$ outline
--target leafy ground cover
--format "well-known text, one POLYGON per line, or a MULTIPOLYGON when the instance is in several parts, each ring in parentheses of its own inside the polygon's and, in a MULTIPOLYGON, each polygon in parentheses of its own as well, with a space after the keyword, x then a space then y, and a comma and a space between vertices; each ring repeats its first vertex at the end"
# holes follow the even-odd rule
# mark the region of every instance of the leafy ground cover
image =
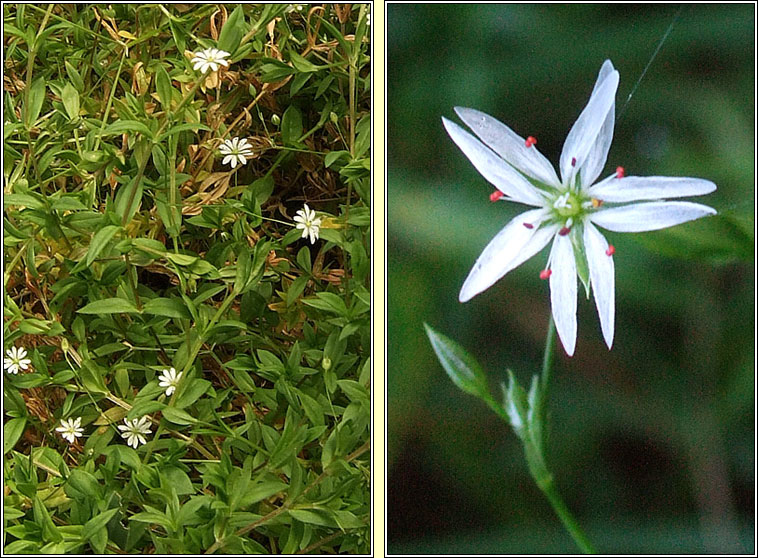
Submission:
POLYGON ((4 548, 6 553, 368 553, 370 546, 370 18, 368 5, 167 5, 4 4, 4 102, 4 548))

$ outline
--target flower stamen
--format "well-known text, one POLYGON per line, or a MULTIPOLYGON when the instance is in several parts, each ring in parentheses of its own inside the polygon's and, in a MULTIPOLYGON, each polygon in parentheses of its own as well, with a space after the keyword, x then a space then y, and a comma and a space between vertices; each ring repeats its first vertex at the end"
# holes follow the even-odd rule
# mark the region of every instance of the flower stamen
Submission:
POLYGON ((623 167, 619 166, 616 169, 616 178, 619 179, 624 177, 625 175, 625 170, 623 167))
POLYGON ((603 200, 593 198, 592 197, 591 202, 593 208, 598 208, 604 204, 603 200))
POLYGON ((551 276, 552 272, 553 271, 549 269, 545 269, 540 272, 539 276, 541 280, 546 280, 551 276))
POLYGON ((610 257, 611 256, 615 253, 615 247, 611 244, 609 244, 608 249, 605 251, 606 255, 610 257))
POLYGON ((530 136, 526 139, 525 144, 527 148, 528 148, 536 144, 537 142, 536 138, 532 137, 534 136, 530 136))
POLYGON ((526 228, 531 230, 532 229, 534 228, 534 225, 530 223, 526 222, 523 223, 523 224, 526 228))
POLYGON ((502 198, 505 195, 501 192, 502 191, 496 190, 490 194, 489 198, 491 202, 495 202, 502 198))
POLYGON ((571 166, 574 167, 576 166, 576 158, 574 157, 572 157, 571 162, 571 166))

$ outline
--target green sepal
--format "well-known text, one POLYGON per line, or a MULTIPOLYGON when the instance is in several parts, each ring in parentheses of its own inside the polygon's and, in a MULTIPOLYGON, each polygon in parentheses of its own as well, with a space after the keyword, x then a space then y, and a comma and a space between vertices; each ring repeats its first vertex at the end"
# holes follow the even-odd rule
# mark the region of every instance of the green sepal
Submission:
POLYGON ((589 269, 583 239, 583 225, 578 223, 572 227, 570 237, 575 258, 577 274, 585 289, 587 299, 590 299, 590 282, 589 269))
POLYGON ((503 405, 514 431, 519 438, 526 441, 529 430, 529 424, 528 420, 529 406, 526 392, 519 384, 511 370, 508 370, 509 381, 507 388, 504 382, 501 386, 503 393, 504 401, 503 405))

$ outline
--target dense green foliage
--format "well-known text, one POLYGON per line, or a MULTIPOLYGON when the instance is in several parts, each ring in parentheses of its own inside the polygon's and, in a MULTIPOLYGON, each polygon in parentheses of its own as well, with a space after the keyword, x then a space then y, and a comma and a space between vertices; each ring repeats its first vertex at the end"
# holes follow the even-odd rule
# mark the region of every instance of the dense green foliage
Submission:
POLYGON ((368 5, 72 4, 5 4, 4 161, 4 350, 24 346, 32 365, 16 374, 4 373, 4 550, 8 553, 368 553, 370 538, 370 33, 368 5), (233 169, 223 162, 218 147, 233 137, 247 138, 254 152, 233 169), (321 218, 320 238, 312 244, 292 220, 305 203, 321 218), (191 61, 196 52, 210 48, 227 51, 229 64, 202 74, 191 61), (116 426, 147 416, 151 431, 130 447, 116 426), (67 441, 55 429, 62 419, 82 418, 83 436, 67 441), (173 392, 158 384, 164 369, 182 373, 173 392))
POLYGON ((519 438, 483 402, 459 390, 438 361, 423 324, 450 338, 481 364, 482 372, 452 379, 470 393, 480 393, 481 374, 497 396, 510 368, 525 390, 540 371, 550 311, 549 287, 538 275, 549 258, 545 249, 468 303, 458 303, 460 287, 483 248, 524 205, 487 201, 492 190, 442 128, 442 115, 458 123, 453 106, 473 107, 496 117, 522 136, 536 136, 540 151, 556 166, 566 135, 589 98, 601 63, 609 58, 620 73, 614 138, 603 177, 622 165, 629 175, 694 176, 714 181, 719 190, 694 201, 717 208, 719 215, 654 233, 606 235, 616 248, 616 334, 611 352, 603 342, 594 301, 579 297, 577 351, 571 359, 558 347, 548 406, 547 461, 558 489, 599 551, 607 553, 754 552, 754 210, 755 206, 753 5, 421 5, 391 4, 388 9, 388 193, 388 551, 395 553, 574 553, 576 548, 531 478, 519 438), (673 29, 627 105, 627 99, 680 7, 673 29))

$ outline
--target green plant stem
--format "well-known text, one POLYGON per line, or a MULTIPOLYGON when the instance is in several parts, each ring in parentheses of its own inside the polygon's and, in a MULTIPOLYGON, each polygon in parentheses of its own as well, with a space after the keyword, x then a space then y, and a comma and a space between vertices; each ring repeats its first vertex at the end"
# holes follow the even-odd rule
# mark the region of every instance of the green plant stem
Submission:
MULTIPOLYGON (((530 465, 529 469, 537 485, 547 498, 554 510, 576 544, 586 554, 596 554, 595 549, 556 489, 553 477, 547 470, 544 461, 544 457, 533 467, 533 461, 527 453, 527 459, 530 465)), ((554 360, 556 330, 552 315, 549 321, 541 379, 542 395, 538 411, 542 419, 542 432, 544 437, 548 431, 547 422, 547 413, 546 408, 552 369, 554 360)), ((544 447, 544 440, 540 440, 542 447, 544 447)))

